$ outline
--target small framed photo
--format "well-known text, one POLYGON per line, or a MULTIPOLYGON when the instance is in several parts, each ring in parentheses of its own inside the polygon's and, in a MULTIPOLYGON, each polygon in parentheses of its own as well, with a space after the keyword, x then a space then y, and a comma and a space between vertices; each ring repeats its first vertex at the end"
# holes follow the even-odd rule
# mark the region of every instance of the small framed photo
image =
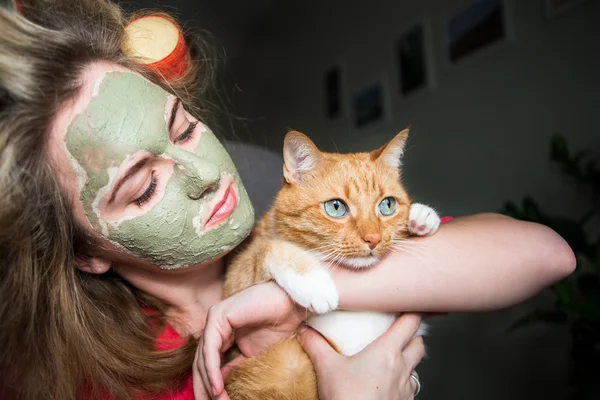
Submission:
POLYGON ((358 129, 362 129, 368 126, 372 126, 389 119, 390 112, 389 107, 388 81, 383 77, 365 86, 353 95, 352 99, 353 121, 354 126, 358 129))
POLYGON ((508 17, 508 12, 505 0, 475 0, 470 3, 450 16, 447 20, 445 26, 445 41, 447 49, 447 55, 450 62, 455 63, 475 53, 479 52, 508 38, 509 34, 508 17))
POLYGON ((546 16, 550 18, 563 13, 578 5, 585 2, 587 0, 544 0, 546 16))
POLYGON ((341 64, 337 64, 332 66, 325 72, 323 86, 324 84, 325 113, 328 119, 337 119, 343 115, 344 106, 343 73, 343 69, 341 64))
POLYGON ((433 86, 433 64, 432 60, 433 56, 431 49, 431 30, 428 20, 421 20, 411 25, 403 32, 398 37, 395 44, 395 52, 397 69, 398 89, 401 97, 406 97, 422 90, 433 86))

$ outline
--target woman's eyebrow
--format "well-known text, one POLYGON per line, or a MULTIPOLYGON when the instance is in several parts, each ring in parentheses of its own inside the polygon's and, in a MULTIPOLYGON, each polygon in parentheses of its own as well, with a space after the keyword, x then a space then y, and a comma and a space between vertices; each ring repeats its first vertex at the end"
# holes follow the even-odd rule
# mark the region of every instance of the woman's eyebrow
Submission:
POLYGON ((177 97, 173 105, 170 116, 168 126, 168 130, 170 131, 174 122, 176 116, 176 112, 178 107, 180 103, 180 99, 178 98, 177 97))
POLYGON ((132 166, 116 184, 111 194, 108 204, 111 204, 114 199, 116 194, 120 188, 126 181, 140 170, 147 163, 148 159, 144 158, 132 166))

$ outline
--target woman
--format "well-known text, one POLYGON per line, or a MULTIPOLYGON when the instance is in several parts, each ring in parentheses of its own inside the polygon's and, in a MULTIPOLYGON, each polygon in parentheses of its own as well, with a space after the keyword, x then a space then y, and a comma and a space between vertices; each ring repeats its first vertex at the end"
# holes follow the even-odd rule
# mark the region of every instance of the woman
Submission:
MULTIPOLYGON (((191 365, 211 307, 211 323, 221 323, 220 316, 241 316, 238 297, 222 302, 223 255, 242 241, 253 227, 252 208, 231 161, 208 127, 213 125, 210 93, 212 70, 207 47, 188 38, 192 62, 185 76, 167 85, 120 50, 127 20, 118 7, 106 0, 21 0, 23 17, 10 8, 0 8, 0 310, 0 342, 5 346, 0 356, 0 397, 24 399, 126 398, 150 393, 159 398, 192 398, 191 365)), ((574 256, 563 240, 548 228, 485 214, 452 222, 422 246, 428 269, 397 268, 414 262, 405 254, 394 254, 382 267, 359 277, 342 272, 336 278, 342 307, 399 310, 480 310, 505 306, 523 299, 573 271, 574 256)), ((372 395, 364 383, 352 378, 359 368, 381 362, 381 348, 395 347, 397 358, 379 377, 390 398, 410 399, 416 387, 410 373, 420 358, 422 345, 418 340, 409 342, 419 317, 408 315, 391 328, 382 340, 356 359, 337 358, 316 340, 305 342, 309 354, 328 354, 315 364, 320 377, 335 368, 337 379, 321 379, 323 400, 343 397, 341 381, 352 381, 372 395)), ((252 290, 240 293, 259 306, 272 303, 274 312, 256 316, 267 322, 277 313, 286 313, 293 326, 302 312, 293 308, 274 284, 265 284, 259 294, 252 290)), ((263 344, 273 341, 270 329, 251 328, 246 345, 246 356, 260 347, 262 333, 269 333, 263 344)), ((218 388, 205 389, 196 370, 196 395, 204 399, 208 390, 219 396, 218 388)))

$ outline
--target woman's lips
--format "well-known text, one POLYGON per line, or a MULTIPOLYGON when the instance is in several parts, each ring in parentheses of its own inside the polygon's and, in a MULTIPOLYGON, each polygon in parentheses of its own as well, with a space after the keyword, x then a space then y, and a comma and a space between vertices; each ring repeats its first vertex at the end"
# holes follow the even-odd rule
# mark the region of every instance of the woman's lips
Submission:
POLYGON ((234 189, 233 184, 229 184, 224 193, 221 199, 217 201, 213 210, 205 225, 204 229, 205 231, 218 224, 222 222, 232 213, 235 208, 237 204, 237 197, 234 189))

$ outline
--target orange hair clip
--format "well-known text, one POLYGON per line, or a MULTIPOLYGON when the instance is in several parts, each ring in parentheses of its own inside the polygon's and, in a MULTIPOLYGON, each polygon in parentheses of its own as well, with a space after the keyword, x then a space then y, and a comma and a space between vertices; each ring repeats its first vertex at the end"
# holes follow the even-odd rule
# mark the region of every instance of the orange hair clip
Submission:
POLYGON ((140 63, 146 66, 158 76, 166 81, 172 81, 183 76, 188 67, 187 52, 183 33, 177 24, 166 16, 158 15, 148 15, 133 20, 125 27, 126 37, 122 46, 124 53, 139 60, 140 63))
POLYGON ((21 4, 19 0, 13 0, 13 4, 16 11, 20 14, 22 14, 22 8, 21 4))

